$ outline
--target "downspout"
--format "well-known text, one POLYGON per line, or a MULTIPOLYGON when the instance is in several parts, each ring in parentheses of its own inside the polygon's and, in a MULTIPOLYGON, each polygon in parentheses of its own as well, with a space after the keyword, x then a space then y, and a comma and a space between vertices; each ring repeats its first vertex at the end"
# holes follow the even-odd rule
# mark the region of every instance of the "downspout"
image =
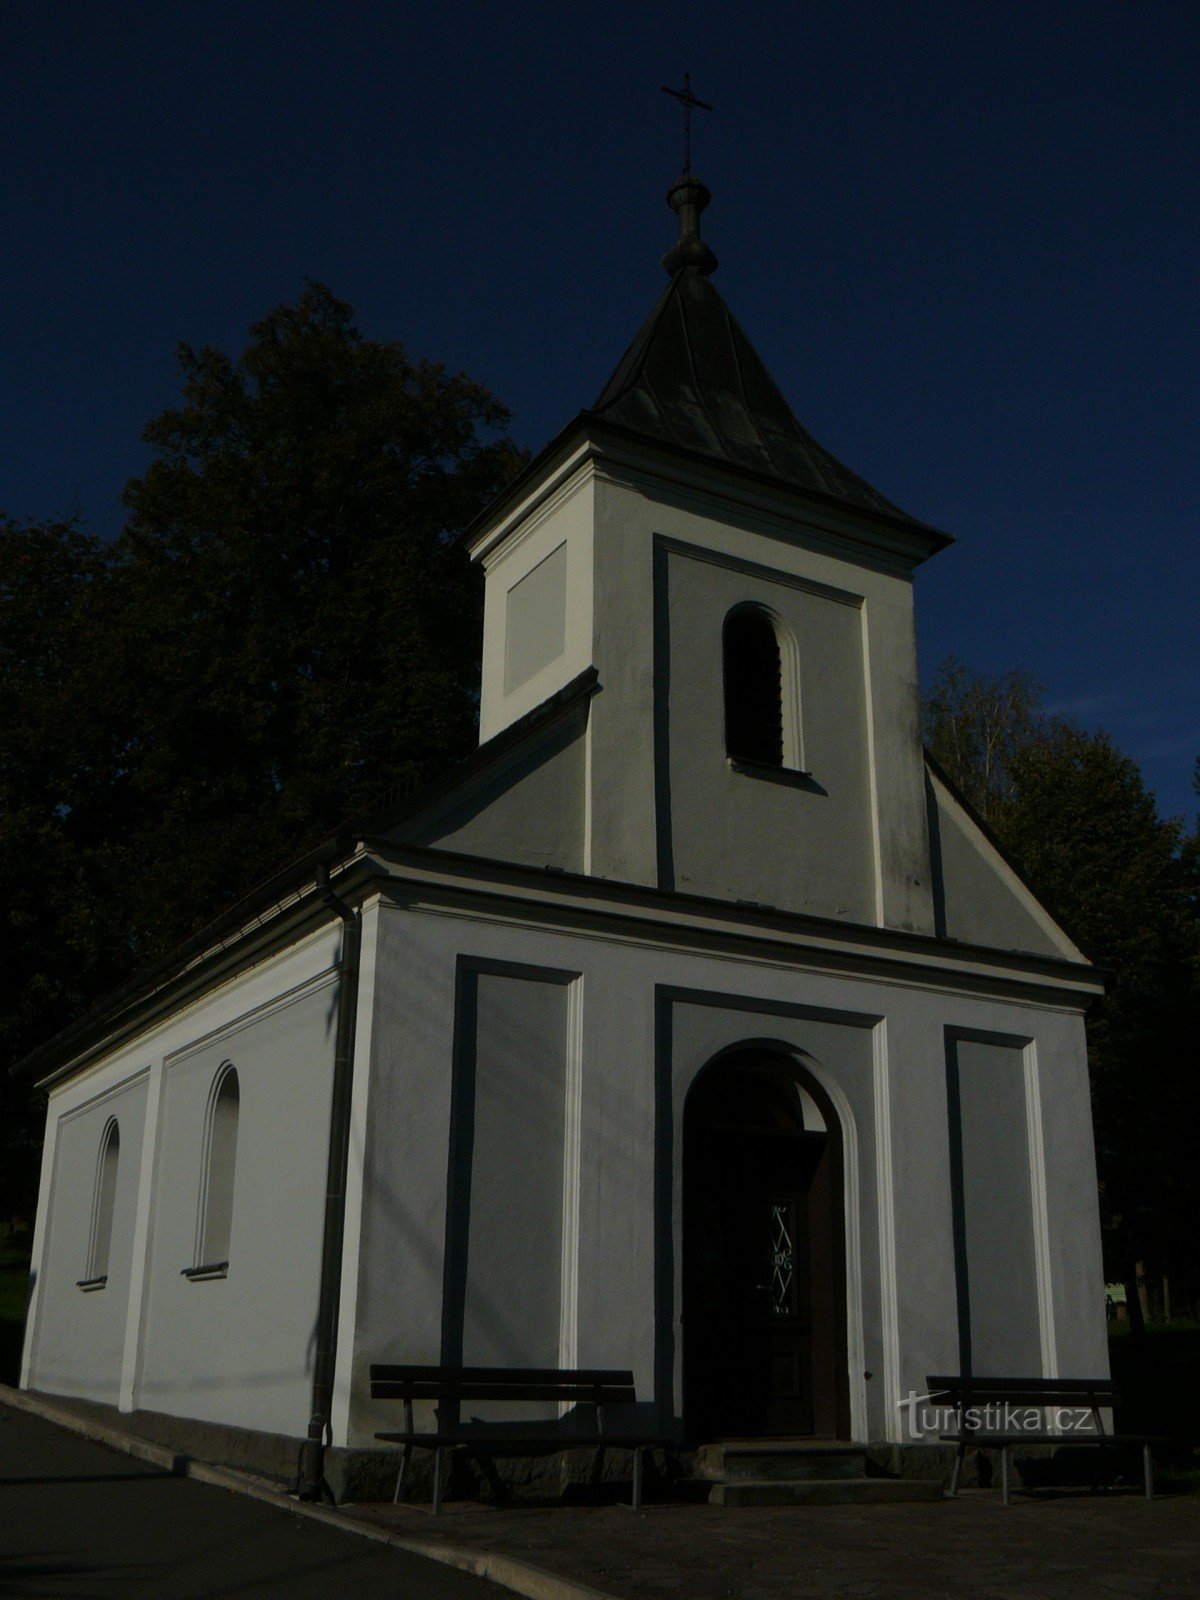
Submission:
POLYGON ((324 1474, 324 1453, 331 1440, 331 1416, 336 1357, 353 1079, 353 1045, 358 993, 360 941, 360 920, 353 908, 330 888, 327 866, 319 865, 316 874, 317 891, 324 903, 342 919, 343 935, 339 963, 338 998, 320 1284, 310 1422, 300 1456, 297 1495, 301 1500, 335 1499, 324 1474))

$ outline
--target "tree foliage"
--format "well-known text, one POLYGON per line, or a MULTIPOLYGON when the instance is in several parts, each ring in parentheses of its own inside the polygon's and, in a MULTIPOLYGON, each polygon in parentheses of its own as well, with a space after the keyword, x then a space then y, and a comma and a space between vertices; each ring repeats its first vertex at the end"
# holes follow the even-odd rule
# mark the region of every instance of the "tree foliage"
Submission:
POLYGON ((1012 765, 1019 751, 1049 732, 1050 721, 1041 707, 1041 688, 1030 674, 1016 671, 988 677, 974 675, 961 663, 951 657, 944 664, 922 707, 926 742, 958 789, 985 820, 990 821, 1012 797, 1012 765))
POLYGON ((1107 1263, 1111 1275, 1128 1279, 1135 1261, 1194 1275, 1200 1260, 1195 1231, 1200 1209, 1194 1133, 1200 1117, 1200 885, 1195 848, 1177 820, 1160 818, 1135 763, 1120 753, 1104 731, 1088 732, 1044 712, 1036 683, 1022 673, 980 678, 950 661, 926 701, 926 738, 931 748, 1074 939, 1109 974, 1107 993, 1088 1016, 1088 1044, 1107 1263))
POLYGON ((118 981, 203 923, 273 868, 383 789, 411 789, 467 751, 475 738, 482 584, 454 537, 517 471, 525 459, 503 432, 509 414, 479 383, 360 333, 349 307, 315 283, 292 305, 280 306, 253 327, 241 357, 181 345, 182 400, 145 429, 156 458, 126 489, 127 526, 110 546, 69 525, 0 526, 0 856, 14 1001, 0 1016, 0 1061, 13 1062, 118 981))
POLYGON ((399 344, 365 340, 352 323, 351 309, 314 284, 295 306, 280 307, 253 328, 251 345, 236 364, 220 351, 180 348, 184 404, 153 421, 144 436, 160 453, 144 477, 127 485, 128 525, 117 552, 131 601, 121 643, 122 671, 134 690, 127 700, 130 778, 139 809, 136 830, 154 836, 162 881, 155 920, 175 934, 236 887, 281 845, 327 827, 383 787, 411 787, 470 748, 475 728, 481 597, 478 576, 451 537, 499 490, 523 460, 500 430, 508 414, 480 385, 426 361, 412 362, 399 344), (178 900, 180 873, 198 890, 178 900))
POLYGON ((3 905, 5 998, 0 1017, 0 1219, 24 1211, 34 1183, 40 1138, 39 1103, 27 1084, 12 1079, 3 1067, 116 980, 120 967, 119 941, 106 934, 102 909, 109 883, 105 853, 111 820, 113 757, 110 731, 96 714, 99 663, 103 662, 111 557, 104 545, 67 523, 21 525, 0 516, 0 901, 3 905))

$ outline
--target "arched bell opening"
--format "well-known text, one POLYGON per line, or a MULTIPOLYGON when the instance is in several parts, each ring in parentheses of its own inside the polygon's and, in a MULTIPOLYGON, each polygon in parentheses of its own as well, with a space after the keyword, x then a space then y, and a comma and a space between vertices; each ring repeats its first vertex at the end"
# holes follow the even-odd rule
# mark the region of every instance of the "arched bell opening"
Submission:
POLYGON ((683 1294, 684 1414, 687 1436, 694 1442, 724 1438, 780 1437, 849 1438, 850 1428, 847 1359, 843 1133, 830 1097, 797 1058, 782 1049, 755 1046, 724 1053, 708 1065, 694 1083, 685 1102, 683 1141, 683 1294))

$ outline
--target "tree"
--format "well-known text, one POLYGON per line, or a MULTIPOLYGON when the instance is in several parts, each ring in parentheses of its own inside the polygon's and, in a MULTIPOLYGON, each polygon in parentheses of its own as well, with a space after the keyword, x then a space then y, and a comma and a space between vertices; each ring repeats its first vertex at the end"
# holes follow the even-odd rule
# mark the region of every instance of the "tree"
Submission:
POLYGON ((332 825, 383 788, 410 789, 470 749, 475 731, 481 624, 481 584, 454 536, 512 476, 524 458, 500 432, 509 414, 480 384, 359 334, 348 306, 314 283, 294 306, 279 307, 251 329, 252 342, 237 363, 218 351, 180 347, 184 403, 153 421, 144 434, 160 456, 125 492, 129 519, 117 553, 130 603, 117 654, 124 683, 130 782, 139 803, 130 834, 158 940, 178 937, 265 871, 275 857, 332 825))
POLYGON ((19 525, 0 516, 0 902, 4 906, 6 999, 0 1010, 0 1219, 31 1214, 40 1142, 40 1101, 27 1083, 14 1081, 4 1068, 116 978, 120 969, 112 941, 96 938, 96 907, 104 895, 106 838, 111 820, 115 773, 110 736, 95 712, 96 664, 101 658, 112 559, 104 546, 69 523, 19 525))
MULTIPOLYGON (((0 848, 16 1004, 0 1019, 0 1042, 9 1063, 56 1032, 86 1006, 216 914, 323 832, 383 790, 410 790, 469 750, 475 735, 482 583, 453 536, 519 471, 525 457, 503 433, 509 413, 482 385, 360 333, 348 306, 312 283, 294 305, 280 306, 255 325, 241 357, 181 345, 182 400, 145 429, 157 457, 126 489, 127 526, 111 547, 70 526, 0 526, 0 848)), ((35 1148, 26 1111, 10 1121, 35 1148)))
POLYGON ((1107 993, 1088 1016, 1088 1043, 1107 1271, 1131 1283, 1136 1261, 1194 1276, 1198 1260, 1195 1227, 1200 1208, 1194 1149, 1200 1101, 1196 1038, 1200 1019, 1200 878, 1178 821, 1160 819, 1135 763, 1116 750, 1107 734, 1082 730, 1044 712, 1036 685, 1023 674, 983 679, 950 662, 927 701, 926 730, 932 752, 952 773, 1069 934, 1110 974, 1107 993))
POLYGON ((1030 674, 1014 671, 989 677, 974 675, 954 657, 946 659, 922 709, 926 742, 959 790, 986 822, 990 822, 1011 796, 1011 767, 1017 752, 1043 735, 1051 722, 1041 707, 1041 687, 1030 674))

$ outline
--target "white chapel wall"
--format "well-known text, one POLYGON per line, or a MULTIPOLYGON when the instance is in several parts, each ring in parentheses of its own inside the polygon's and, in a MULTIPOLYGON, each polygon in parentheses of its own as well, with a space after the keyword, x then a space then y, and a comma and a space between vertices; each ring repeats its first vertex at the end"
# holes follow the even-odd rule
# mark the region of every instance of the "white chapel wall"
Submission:
MULTIPOLYGON (((1023 1097, 1001 1096, 995 1112, 1007 1169, 995 1179, 1028 1196, 1030 1227, 1009 1257, 1001 1230, 986 1242, 1025 1308, 1020 1314, 1046 1372, 1106 1370, 1094 1166, 1082 1025, 1077 1014, 944 986, 904 984, 640 944, 629 940, 406 910, 384 905, 380 914, 378 985, 372 1030, 371 1086, 353 1348, 341 1352, 352 1389, 344 1439, 365 1446, 388 1418, 367 1396, 366 1369, 371 1360, 438 1362, 444 1355, 448 1176, 462 963, 572 975, 580 1077, 564 1108, 561 1191, 540 1171, 536 1194, 521 1191, 521 1074, 536 1067, 524 1047, 494 1057, 496 1095, 511 1107, 515 1226, 559 1237, 560 1349, 563 1364, 631 1367, 647 1420, 678 1416, 683 1338, 677 1274, 682 1251, 676 1189, 686 1088, 713 1052, 745 1040, 774 1038, 801 1052, 846 1114, 851 1128, 847 1217, 849 1377, 855 1435, 865 1439, 903 1438, 905 1393, 921 1393, 927 1374, 957 1368, 959 1335, 946 1044, 948 1031, 1009 1047, 1019 1038, 1023 1097), (573 1095, 577 1106, 578 1160, 571 1159, 573 1095)), ((546 1294, 548 1252, 497 1251, 507 1303, 533 1303, 546 1294)), ((548 1028, 532 1122, 557 1113, 558 1021, 548 1028)))
POLYGON ((160 1174, 153 1218, 153 1261, 146 1305, 138 1399, 141 1408, 286 1433, 301 1433, 309 1400, 319 1276, 333 1042, 336 1020, 336 978, 263 1016, 226 1031, 217 1040, 171 1056, 165 1063, 158 1158, 160 1174), (217 1073, 226 1061, 238 1072, 240 1096, 237 1157, 227 1276, 188 1279, 183 1269, 200 1266, 196 1224, 202 1198, 205 1113, 217 1073))
POLYGON ((52 1090, 34 1256, 34 1282, 22 1379, 25 1387, 301 1436, 307 1421, 328 1135, 338 931, 328 926, 253 968, 52 1090), (180 1271, 194 1265, 206 1106, 214 1074, 226 1060, 239 1070, 240 1108, 228 1277, 192 1283, 180 1271), (90 1293, 75 1288, 84 1271, 97 1140, 110 1113, 120 1121, 121 1153, 108 1285, 90 1293))
POLYGON ((148 1074, 143 1070, 127 1081, 103 1088, 76 1103, 58 1122, 53 1154, 53 1213, 47 1220, 40 1260, 35 1265, 40 1331, 34 1387, 116 1405, 119 1397, 134 1247, 148 1074), (107 1262, 107 1281, 101 1288, 81 1289, 77 1283, 89 1276, 89 1250, 101 1140, 110 1119, 116 1119, 120 1137, 116 1189, 107 1262))

